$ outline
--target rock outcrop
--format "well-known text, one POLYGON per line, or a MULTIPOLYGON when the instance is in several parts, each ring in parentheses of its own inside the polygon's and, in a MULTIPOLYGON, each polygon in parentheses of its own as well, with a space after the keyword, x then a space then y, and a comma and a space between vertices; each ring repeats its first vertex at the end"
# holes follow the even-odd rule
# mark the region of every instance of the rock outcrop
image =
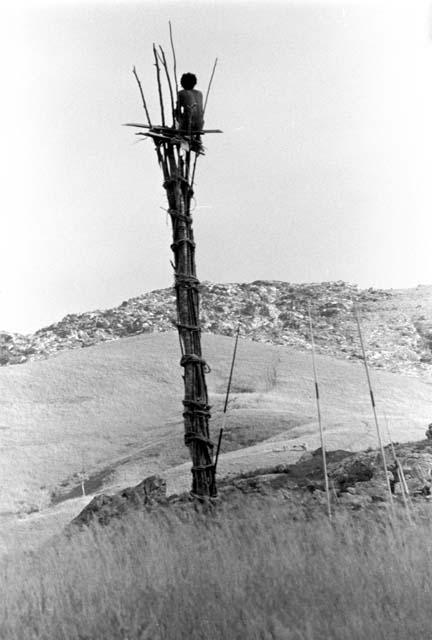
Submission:
POLYGON ((134 487, 130 487, 112 496, 103 494, 95 496, 92 500, 77 517, 70 524, 78 526, 88 525, 93 522, 105 525, 109 523, 112 519, 120 518, 130 511, 166 502, 166 481, 158 476, 150 476, 134 487))
MULTIPOLYGON (((256 281, 251 283, 213 284, 206 282, 201 285, 202 296, 201 325, 204 332, 233 336, 239 324, 241 336, 252 340, 290 346, 300 350, 310 349, 308 310, 310 304, 318 352, 348 359, 362 359, 355 321, 352 310, 355 303, 361 315, 368 360, 372 366, 406 374, 425 376, 432 380, 432 287, 420 287, 404 290, 361 289, 343 282, 328 282, 312 284, 294 284, 276 281, 256 281)), ((27 335, 0 332, 0 365, 21 364, 29 360, 44 358, 63 350, 90 346, 102 342, 154 331, 161 332, 175 330, 175 297, 172 288, 152 292, 124 301, 116 308, 68 315, 58 322, 27 335)))
MULTIPOLYGON (((264 495, 279 501, 288 501, 295 514, 309 515, 318 508, 324 512, 326 507, 325 485, 323 475, 321 449, 317 449, 294 464, 254 470, 235 477, 220 479, 218 493, 221 500, 212 500, 202 503, 193 499, 188 493, 166 497, 166 482, 157 476, 148 477, 135 487, 128 488, 112 496, 103 494, 96 496, 68 527, 68 531, 95 523, 107 525, 114 519, 125 517, 129 512, 139 509, 145 509, 149 512, 156 508, 165 507, 176 511, 182 518, 193 510, 207 510, 243 499, 247 495, 264 495)), ((327 453, 329 483, 331 488, 331 499, 333 511, 343 508, 354 510, 389 504, 390 498, 381 453, 375 449, 356 453, 339 450, 327 453)), ((432 507, 432 441, 426 440, 415 443, 396 444, 394 448, 386 447, 385 453, 389 479, 394 503, 403 507, 405 503, 402 494, 401 480, 406 483, 411 505, 427 502, 432 507), (403 478, 399 475, 398 466, 403 469, 403 478)))

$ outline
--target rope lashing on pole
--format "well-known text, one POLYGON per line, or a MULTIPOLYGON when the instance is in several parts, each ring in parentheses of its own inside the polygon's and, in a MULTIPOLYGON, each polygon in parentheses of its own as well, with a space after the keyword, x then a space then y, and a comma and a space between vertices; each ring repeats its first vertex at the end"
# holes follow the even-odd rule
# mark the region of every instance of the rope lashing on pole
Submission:
POLYGON ((163 186, 165 189, 169 187, 173 182, 178 183, 176 182, 181 182, 185 184, 189 187, 189 189, 193 191, 186 177, 180 176, 173 176, 168 178, 164 181, 163 186))
POLYGON ((174 250, 174 248, 175 248, 181 245, 181 244, 188 243, 193 247, 195 248, 195 242, 190 238, 186 238, 181 238, 175 241, 171 244, 171 249, 174 250))
POLYGON ((212 448, 214 447, 214 444, 212 440, 208 438, 203 437, 201 434, 195 433, 189 433, 185 435, 184 440, 187 447, 193 441, 199 441, 206 444, 208 446, 212 448))
POLYGON ((172 218, 186 222, 191 222, 192 220, 191 216, 188 216, 182 213, 175 210, 172 210, 168 209, 167 212, 172 218))
POLYGON ((354 305, 354 313, 356 321, 363 359, 366 375, 371 403, 380 451, 381 453, 386 482, 391 506, 393 507, 393 497, 389 477, 389 473, 386 460, 377 413, 374 395, 366 356, 358 309, 356 305, 354 305))
POLYGON ((310 302, 308 304, 309 325, 310 329, 311 347, 314 381, 316 401, 319 430, 321 446, 323 470, 327 504, 327 511, 330 519, 332 518, 329 483, 327 469, 326 452, 326 448, 323 428, 322 424, 320 400, 318 378, 317 373, 315 353, 315 345, 310 302))
POLYGON ((186 329, 190 330, 191 331, 198 331, 200 332, 202 330, 200 325, 194 325, 184 324, 179 322, 175 323, 175 324, 177 328, 186 329))
POLYGON ((194 354, 186 354, 181 358, 180 365, 184 367, 188 364, 197 364, 205 366, 208 366, 205 360, 202 358, 194 354))
POLYGON ((177 284, 187 285, 188 284, 197 288, 200 283, 198 279, 196 277, 188 275, 189 274, 178 273, 174 273, 175 280, 177 284))
POLYGON ((211 369, 207 362, 202 358, 194 354, 184 354, 180 361, 180 366, 184 367, 188 365, 188 364, 201 365, 206 373, 210 373, 211 369))
MULTIPOLYGON (((201 407, 196 403, 187 409, 183 412, 183 416, 188 415, 195 415, 210 416, 210 410, 209 406, 204 403, 202 403, 201 407)), ((206 442, 213 442, 208 438, 204 438, 198 434, 201 441, 206 442)), ((195 434, 188 434, 188 437, 193 435, 195 439, 195 434)))

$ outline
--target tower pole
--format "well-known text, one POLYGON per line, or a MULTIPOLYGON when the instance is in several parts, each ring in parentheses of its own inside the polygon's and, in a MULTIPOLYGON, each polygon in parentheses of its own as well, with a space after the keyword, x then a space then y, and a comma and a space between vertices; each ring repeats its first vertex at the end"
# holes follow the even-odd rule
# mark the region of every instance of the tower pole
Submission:
POLYGON ((206 378, 209 368, 202 355, 200 320, 200 297, 199 282, 196 271, 194 234, 190 205, 193 192, 187 173, 188 169, 187 164, 179 161, 180 156, 175 154, 174 147, 171 143, 165 143, 165 153, 168 160, 169 178, 164 182, 172 225, 172 249, 174 256, 174 273, 177 313, 177 324, 182 352, 181 365, 184 369, 184 391, 183 409, 185 442, 190 451, 192 462, 192 495, 212 497, 217 496, 213 458, 213 444, 210 438, 209 428, 210 410, 206 378))
POLYGON ((163 173, 163 183, 168 203, 168 210, 172 225, 172 244, 175 292, 176 296, 177 324, 181 350, 180 364, 183 369, 184 392, 183 409, 185 445, 189 448, 192 464, 192 483, 191 494, 202 499, 216 496, 215 465, 213 458, 213 443, 210 438, 209 424, 210 414, 206 376, 210 370, 202 355, 200 317, 200 292, 196 269, 193 224, 190 206, 192 201, 194 171, 190 172, 191 156, 194 157, 193 167, 202 151, 199 135, 207 132, 189 133, 188 137, 173 127, 167 127, 165 123, 165 112, 160 65, 164 67, 170 98, 170 105, 174 115, 174 103, 173 86, 177 88, 176 59, 170 24, 170 38, 174 61, 174 85, 171 80, 167 60, 163 49, 153 44, 153 49, 162 125, 155 125, 150 117, 142 86, 134 67, 133 72, 139 88, 148 124, 133 124, 128 126, 138 127, 138 136, 150 137, 154 143, 158 161, 163 173))

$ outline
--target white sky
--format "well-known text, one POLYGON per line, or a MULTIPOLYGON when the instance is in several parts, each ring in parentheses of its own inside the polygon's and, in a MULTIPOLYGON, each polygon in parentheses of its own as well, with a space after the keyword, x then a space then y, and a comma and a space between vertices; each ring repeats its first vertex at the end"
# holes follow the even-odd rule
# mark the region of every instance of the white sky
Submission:
POLYGON ((1 173, 0 330, 30 331, 61 318, 64 314, 116 305, 126 298, 172 283, 169 227, 161 207, 166 207, 160 171, 150 142, 134 144, 133 130, 119 125, 129 121, 146 122, 131 69, 135 63, 152 109, 153 121, 158 121, 152 50, 153 40, 169 49, 168 19, 173 23, 180 72, 194 71, 204 92, 215 56, 220 58, 206 116, 207 127, 223 129, 224 134, 205 137, 207 156, 198 162, 195 221, 198 277, 214 281, 244 281, 272 279, 300 282, 343 279, 364 286, 401 287, 432 283, 431 237, 432 225, 432 51, 430 3, 423 0, 336 2, 178 2, 168 3, 74 2, 3 9, 0 46, 2 88, 1 119, 1 173))

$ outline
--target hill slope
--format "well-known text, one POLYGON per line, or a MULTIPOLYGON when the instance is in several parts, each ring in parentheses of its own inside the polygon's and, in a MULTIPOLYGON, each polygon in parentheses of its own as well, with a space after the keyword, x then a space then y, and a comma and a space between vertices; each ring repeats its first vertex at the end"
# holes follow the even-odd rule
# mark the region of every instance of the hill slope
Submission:
MULTIPOLYGON (((177 335, 173 333, 150 334, 97 345, 84 350, 70 350, 43 361, 31 362, 22 367, 7 367, 0 370, 0 391, 2 446, 0 450, 0 483, 8 489, 1 494, 0 512, 27 512, 45 507, 53 498, 79 486, 77 473, 84 470, 91 476, 87 491, 133 483, 152 473, 162 473, 167 477, 171 492, 189 487, 190 475, 188 451, 184 446, 181 411, 182 385, 180 368, 172 364, 180 359, 177 335)), ((299 442, 313 449, 318 443, 310 354, 298 352, 288 348, 240 340, 229 418, 219 473, 226 474, 298 457, 299 442)), ((318 356, 318 362, 324 419, 330 448, 360 449, 377 444, 363 369, 358 362, 339 361, 327 356, 318 356)), ((422 437, 431 416, 431 384, 421 380, 377 370, 374 377, 379 412, 385 409, 395 440, 414 440, 422 437)), ((208 379, 213 418, 211 425, 214 438, 220 425, 223 400, 233 343, 229 337, 205 335, 203 339, 205 356, 213 369, 208 379)))
MULTIPOLYGON (((359 289, 355 286, 339 282, 312 284, 293 284, 276 281, 258 281, 244 284, 202 284, 202 305, 201 322, 204 332, 232 336, 240 323, 241 335, 255 341, 292 346, 298 349, 309 349, 310 343, 307 312, 310 302, 319 352, 345 359, 355 359, 360 357, 357 331, 352 312, 353 303, 357 304, 361 315, 369 362, 374 366, 396 372, 420 375, 432 380, 432 286, 401 290, 359 289)), ((59 322, 26 336, 4 332, 0 334, 0 365, 17 364, 36 359, 67 349, 90 346, 100 342, 144 333, 171 331, 175 322, 174 291, 170 288, 151 292, 123 302, 120 306, 112 309, 69 315, 59 322)))

